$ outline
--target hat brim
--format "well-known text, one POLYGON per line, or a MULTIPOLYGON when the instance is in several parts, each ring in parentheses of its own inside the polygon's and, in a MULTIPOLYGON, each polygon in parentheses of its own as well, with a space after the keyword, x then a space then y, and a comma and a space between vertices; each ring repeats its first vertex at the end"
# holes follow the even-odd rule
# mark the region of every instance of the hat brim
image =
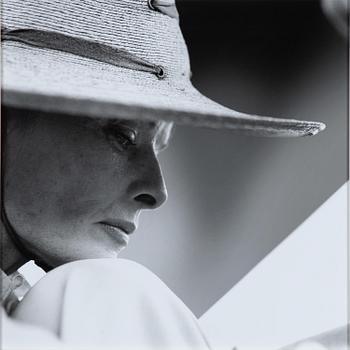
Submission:
POLYGON ((234 129, 249 135, 266 136, 293 137, 314 135, 325 128, 324 123, 289 119, 273 118, 242 113, 225 107, 204 96, 194 88, 190 82, 177 85, 171 84, 166 79, 160 80, 152 74, 118 67, 67 53, 46 49, 41 49, 14 42, 4 44, 3 55, 2 104, 12 107, 34 109, 43 111, 101 118, 120 118, 170 121, 175 123, 202 127, 234 129))

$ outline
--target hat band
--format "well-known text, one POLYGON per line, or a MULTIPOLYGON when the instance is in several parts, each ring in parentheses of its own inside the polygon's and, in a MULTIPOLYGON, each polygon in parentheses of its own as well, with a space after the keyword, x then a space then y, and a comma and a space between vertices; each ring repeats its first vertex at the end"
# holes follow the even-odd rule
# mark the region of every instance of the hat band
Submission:
POLYGON ((101 43, 56 32, 32 29, 22 29, 10 30, 6 28, 1 28, 1 41, 15 41, 24 43, 33 46, 41 48, 46 48, 65 52, 120 67, 125 68, 152 73, 156 75, 159 79, 163 79, 165 75, 164 70, 162 66, 153 64, 123 49, 112 47, 101 43))

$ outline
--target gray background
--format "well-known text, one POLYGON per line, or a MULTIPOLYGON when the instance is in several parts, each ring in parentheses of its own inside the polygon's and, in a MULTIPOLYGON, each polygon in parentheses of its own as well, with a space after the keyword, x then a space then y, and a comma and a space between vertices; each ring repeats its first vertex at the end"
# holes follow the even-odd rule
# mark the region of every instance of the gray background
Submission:
POLYGON ((122 256, 140 262, 156 273, 178 294, 198 317, 220 298, 347 180, 347 43, 325 18, 318 1, 208 1, 182 1, 178 4, 183 32, 189 48, 195 86, 209 97, 229 107, 250 113, 324 121, 327 125, 327 130, 315 137, 296 139, 269 139, 241 136, 231 132, 177 126, 170 148, 160 157, 169 193, 168 202, 158 210, 143 214, 138 231, 122 256))

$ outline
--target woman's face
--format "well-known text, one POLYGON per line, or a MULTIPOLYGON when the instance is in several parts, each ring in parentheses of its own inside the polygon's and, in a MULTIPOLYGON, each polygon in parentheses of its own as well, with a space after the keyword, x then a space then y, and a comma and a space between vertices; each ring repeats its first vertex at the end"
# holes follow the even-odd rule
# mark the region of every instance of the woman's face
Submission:
POLYGON ((157 155, 168 143, 172 125, 164 122, 148 122, 113 120, 106 121, 56 115, 38 115, 22 116, 13 113, 8 117, 6 151, 5 190, 5 208, 9 221, 30 250, 51 266, 78 259, 91 258, 114 257, 126 246, 130 236, 137 227, 139 214, 142 209, 155 209, 168 198, 157 155))

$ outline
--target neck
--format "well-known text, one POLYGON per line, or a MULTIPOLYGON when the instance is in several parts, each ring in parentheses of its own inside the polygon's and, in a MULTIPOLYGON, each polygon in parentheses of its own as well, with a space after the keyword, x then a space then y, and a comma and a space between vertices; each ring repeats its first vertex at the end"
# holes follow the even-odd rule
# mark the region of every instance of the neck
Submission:
POLYGON ((21 253, 17 248, 6 231, 6 230, 2 222, 0 222, 1 240, 1 259, 0 263, 1 265, 1 269, 7 274, 11 274, 19 268, 28 261, 21 253))

